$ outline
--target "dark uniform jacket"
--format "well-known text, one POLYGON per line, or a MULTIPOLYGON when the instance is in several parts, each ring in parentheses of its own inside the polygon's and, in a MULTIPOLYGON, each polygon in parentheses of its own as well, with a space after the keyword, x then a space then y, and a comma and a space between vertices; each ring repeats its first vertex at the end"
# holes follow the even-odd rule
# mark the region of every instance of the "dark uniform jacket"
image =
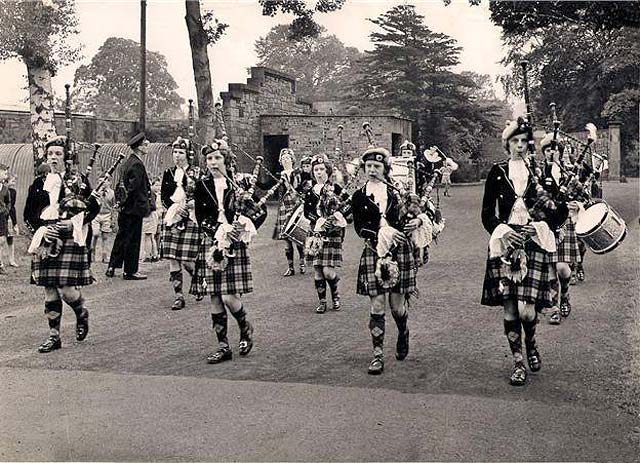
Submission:
MULTIPOLYGON (((214 232, 218 225, 218 202, 222 199, 224 206, 225 216, 228 223, 233 223, 236 211, 235 188, 227 182, 227 187, 224 191, 224 198, 217 197, 213 176, 209 174, 197 182, 194 198, 195 202, 195 213, 197 222, 201 227, 204 221, 210 226, 204 230, 214 232)), ((262 212, 253 222, 257 230, 263 224, 266 219, 266 206, 263 205, 261 209, 262 212)), ((239 184, 244 188, 248 189, 249 185, 247 181, 243 179, 239 184)), ((253 198, 256 203, 259 199, 254 192, 253 198)))
POLYGON ((6 220, 9 218, 11 207, 11 197, 10 192, 8 187, 2 183, 0 183, 0 220, 6 220))
MULTIPOLYGON (((304 200, 304 215, 310 222, 311 230, 313 230, 317 221, 320 217, 318 213, 318 204, 320 200, 320 195, 316 194, 311 187, 306 194, 304 200)), ((338 184, 333 184, 333 188, 334 194, 342 200, 345 200, 342 196, 342 189, 338 184)), ((344 228, 338 228, 337 230, 328 233, 327 236, 344 236, 344 228)))
POLYGON ((121 168, 122 175, 121 179, 126 190, 126 198, 121 207, 121 213, 141 217, 145 217, 149 215, 151 203, 150 202, 151 193, 150 184, 146 169, 141 159, 136 154, 131 154, 121 168))
MULTIPOLYGON (((40 217, 44 209, 50 205, 49 196, 48 192, 44 190, 44 186, 46 175, 41 177, 37 177, 29 188, 23 213, 24 221, 31 231, 35 231, 41 226, 46 225, 40 217)), ((88 179, 82 174, 83 182, 86 188, 81 192, 81 196, 86 199, 87 208, 84 220, 85 224, 90 223, 97 215, 100 209, 100 206, 96 199, 91 195, 91 188, 88 179)), ((60 191, 59 202, 64 198, 64 193, 65 189, 63 185, 60 191)))
MULTIPOLYGON (((484 192, 481 217, 484 228, 491 234, 499 224, 508 222, 512 208, 517 198, 514 188, 509 178, 509 162, 506 160, 493 165, 487 176, 484 192)), ((565 222, 568 216, 568 208, 562 201, 554 212, 549 212, 546 221, 551 230, 555 230, 565 222)), ((529 173, 528 184, 523 195, 525 204, 529 209, 536 202, 537 196, 535 182, 529 173)), ((557 187, 552 181, 553 185, 545 185, 552 195, 557 194, 557 187)))
MULTIPOLYGON (((174 202, 170 199, 177 187, 177 184, 174 179, 175 174, 177 167, 173 166, 165 170, 162 180, 161 189, 161 200, 164 207, 169 208, 174 202)), ((189 173, 193 173, 193 166, 188 166, 182 179, 182 186, 186 192, 189 173)))
POLYGON ((17 193, 16 189, 12 188, 9 188, 10 198, 10 205, 9 216, 12 222, 12 225, 16 226, 17 222, 16 207, 17 193))
MULTIPOLYGON (((380 226, 380 221, 382 214, 372 197, 366 195, 366 184, 361 188, 356 190, 351 199, 353 216, 355 232, 362 238, 377 242, 377 236, 380 226)), ((387 207, 385 213, 385 218, 389 225, 401 231, 399 212, 399 205, 398 198, 391 189, 387 186, 387 207)))

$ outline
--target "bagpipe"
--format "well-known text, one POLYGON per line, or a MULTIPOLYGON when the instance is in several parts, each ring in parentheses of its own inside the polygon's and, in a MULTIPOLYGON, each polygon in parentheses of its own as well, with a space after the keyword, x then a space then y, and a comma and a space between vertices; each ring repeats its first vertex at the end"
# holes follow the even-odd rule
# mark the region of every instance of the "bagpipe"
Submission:
POLYGON ((65 167, 61 185, 62 197, 58 202, 56 222, 36 230, 31 229, 34 235, 30 249, 38 248, 34 253, 43 258, 58 258, 62 245, 60 234, 69 228, 69 219, 72 227, 78 227, 83 224, 75 224, 73 218, 87 210, 91 201, 95 201, 99 203, 101 191, 112 176, 117 167, 126 155, 122 152, 114 159, 112 164, 95 187, 91 190, 88 179, 100 151, 101 145, 97 144, 88 144, 73 140, 71 126, 70 84, 66 84, 65 119, 65 136, 63 142, 65 153, 65 167), (77 146, 86 146, 92 148, 92 153, 90 157, 84 174, 79 170, 77 146), (47 230, 53 233, 46 233, 47 230))
MULTIPOLYGON (((627 226, 620 214, 615 211, 606 201, 598 198, 593 198, 591 185, 597 178, 598 170, 594 160, 598 160, 602 165, 606 160, 606 156, 598 155, 592 148, 597 138, 597 127, 592 123, 587 123, 585 127, 588 133, 586 143, 566 134, 564 136, 581 145, 582 150, 571 166, 564 162, 564 157, 560 156, 558 165, 563 175, 556 197, 551 199, 555 201, 578 201, 581 205, 576 220, 576 235, 583 240, 589 249, 596 254, 602 254, 612 251, 624 240, 628 231, 627 226), (591 154, 591 166, 587 159, 587 154, 591 154)), ((555 104, 551 105, 554 126, 553 139, 557 144, 561 124, 557 117, 555 104)), ((524 60, 521 64, 523 68, 525 95, 528 115, 531 111, 526 72, 528 63, 524 60)), ((548 184, 554 180, 547 177, 544 182, 548 184)))
MULTIPOLYGON (((285 184, 287 180, 285 175, 281 175, 277 182, 259 200, 256 195, 256 187, 257 179, 261 169, 266 171, 273 176, 263 165, 264 158, 260 156, 252 157, 244 151, 245 155, 254 160, 254 164, 251 174, 241 174, 237 172, 237 158, 230 146, 226 132, 221 104, 216 104, 216 116, 222 129, 222 139, 211 145, 215 149, 224 150, 229 157, 227 170, 217 169, 217 173, 226 179, 229 185, 233 187, 233 202, 234 218, 232 224, 227 224, 218 222, 214 223, 206 217, 201 224, 201 229, 215 242, 205 259, 208 267, 215 271, 224 271, 228 263, 228 258, 235 257, 233 249, 234 243, 243 242, 248 245, 257 233, 254 223, 263 220, 267 216, 266 203, 285 184)), ((213 192, 207 192, 213 198, 213 192)), ((209 189, 204 185, 205 189, 209 189)))

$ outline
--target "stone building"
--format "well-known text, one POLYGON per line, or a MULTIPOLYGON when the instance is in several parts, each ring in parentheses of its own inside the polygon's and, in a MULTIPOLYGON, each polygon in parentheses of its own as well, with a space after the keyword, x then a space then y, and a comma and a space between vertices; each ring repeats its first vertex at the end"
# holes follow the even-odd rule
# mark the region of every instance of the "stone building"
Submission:
MULTIPOLYGON (((296 97, 296 80, 290 76, 264 67, 253 67, 246 83, 230 83, 227 91, 221 93, 225 123, 228 135, 231 141, 253 156, 260 153, 265 157, 264 164, 272 173, 279 171, 278 156, 281 149, 286 147, 294 149, 298 157, 323 153, 332 158, 350 159, 360 154, 369 144, 362 128, 364 122, 370 123, 376 143, 396 153, 401 142, 411 137, 411 120, 397 116, 368 114, 362 115, 338 114, 324 106, 318 109, 311 103, 296 97), (339 125, 344 126, 340 138, 338 129, 339 125)), ((251 169, 252 161, 238 152, 238 160, 242 171, 251 169)))

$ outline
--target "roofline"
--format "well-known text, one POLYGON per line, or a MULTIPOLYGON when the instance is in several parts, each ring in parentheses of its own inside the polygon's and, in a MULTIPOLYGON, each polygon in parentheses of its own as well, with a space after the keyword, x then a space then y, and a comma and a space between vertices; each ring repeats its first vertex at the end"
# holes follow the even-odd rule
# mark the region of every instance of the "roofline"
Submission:
POLYGON ((362 114, 357 115, 339 114, 260 114, 259 116, 260 118, 267 117, 317 117, 346 118, 389 118, 408 121, 413 123, 414 121, 411 119, 403 116, 395 115, 369 114, 362 115, 362 114))

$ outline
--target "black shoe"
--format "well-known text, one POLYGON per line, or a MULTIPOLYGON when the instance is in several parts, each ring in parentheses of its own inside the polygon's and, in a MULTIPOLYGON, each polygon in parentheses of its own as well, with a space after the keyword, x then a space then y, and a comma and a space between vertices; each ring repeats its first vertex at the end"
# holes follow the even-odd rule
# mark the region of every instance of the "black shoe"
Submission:
POLYGON ((383 358, 379 356, 375 356, 377 357, 374 357, 370 364, 368 368, 368 374, 373 375, 381 375, 384 369, 384 365, 383 358))
POLYGON ((110 278, 113 278, 115 274, 115 269, 112 267, 108 267, 108 268, 105 273, 106 276, 110 278))
POLYGON ((318 314, 324 314, 326 311, 326 302, 320 302, 318 306, 316 307, 315 312, 318 314))
POLYGON ((526 370, 523 363, 519 362, 515 364, 510 377, 510 384, 514 386, 523 386, 526 382, 527 375, 526 370))
POLYGON ((145 280, 147 279, 147 275, 142 274, 138 272, 131 274, 123 274, 123 279, 126 280, 145 280))
POLYGON ((552 314, 551 314, 549 318, 548 323, 552 325, 560 325, 561 323, 561 319, 560 310, 556 307, 552 314))
POLYGON ((239 353, 241 356, 245 356, 249 354, 252 349, 253 345, 253 335, 254 329, 251 323, 247 322, 248 327, 245 333, 241 334, 241 339, 239 343, 239 353))
POLYGON ((287 271, 283 274, 283 278, 284 277, 294 276, 295 274, 295 270, 291 267, 287 269, 287 271))
POLYGON ((89 330, 89 313, 87 309, 83 309, 83 311, 80 317, 78 317, 76 325, 76 341, 83 341, 87 337, 89 330))
POLYGON ((572 307, 568 297, 561 300, 560 309, 560 314, 565 318, 569 316, 571 312, 572 307))
POLYGON ((306 272, 306 267, 304 263, 301 263, 299 267, 300 274, 304 275, 306 272))
POLYGON ((195 296, 195 300, 198 302, 202 301, 204 298, 204 294, 198 294, 196 295, 195 296))
POLYGON ((332 310, 336 311, 340 311, 341 310, 341 306, 340 299, 338 296, 333 299, 332 308, 332 310))
POLYGON ((409 329, 406 329, 404 333, 399 333, 398 335, 396 349, 396 359, 400 361, 404 360, 407 356, 409 352, 409 329))
POLYGON ((228 347, 220 347, 217 351, 213 353, 208 355, 207 359, 207 363, 212 364, 217 364, 232 359, 232 350, 228 347))
POLYGON ((179 310, 182 310, 185 306, 186 305, 184 297, 176 297, 176 298, 170 309, 175 311, 179 310))
POLYGON ((62 344, 61 343, 61 339, 58 337, 50 337, 37 348, 40 353, 47 353, 61 348, 62 344))
POLYGON ((532 372, 536 372, 540 370, 542 364, 540 355, 536 348, 527 351, 527 359, 529 367, 532 372))
POLYGON ((582 282, 585 281, 585 273, 583 268, 582 267, 577 270, 577 277, 578 281, 582 282))

